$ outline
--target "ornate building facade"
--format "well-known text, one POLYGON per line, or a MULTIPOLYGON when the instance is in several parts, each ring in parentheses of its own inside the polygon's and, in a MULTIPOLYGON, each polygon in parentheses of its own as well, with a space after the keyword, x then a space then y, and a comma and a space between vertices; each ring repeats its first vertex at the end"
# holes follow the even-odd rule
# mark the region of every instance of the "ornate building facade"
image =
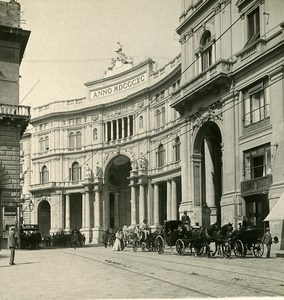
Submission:
MULTIPOLYGON (((32 202, 35 210, 24 221, 39 223, 42 233, 54 232, 59 229, 79 229, 84 232, 89 242, 96 242, 102 230, 127 225, 141 224, 144 218, 154 227, 162 226, 165 219, 178 219, 182 211, 188 211, 192 221, 207 226, 211 223, 236 223, 245 220, 255 225, 268 226, 263 222, 284 190, 283 169, 284 136, 283 77, 283 21, 279 8, 284 6, 283 1, 247 0, 183 0, 179 26, 176 31, 180 36, 181 54, 162 69, 154 72, 153 61, 149 59, 135 66, 124 54, 119 43, 116 55, 103 78, 86 83, 87 97, 52 103, 34 108, 30 129, 23 138, 23 161, 25 165, 28 186, 25 179, 27 205, 32 202)), ((283 221, 275 221, 270 224, 273 233, 281 237, 283 233, 283 221)))
MULTIPOLYGON (((19 222, 19 213, 21 188, 20 185, 20 139, 30 119, 30 108, 28 107, 19 105, 19 67, 29 38, 30 32, 20 28, 20 5, 14 1, 6 2, 0 1, 0 12, 1 16, 0 21, 0 88, 1 92, 0 97, 0 212, 0 241, 7 236, 7 233, 10 226, 16 226, 19 222)), ((5 243, 1 246, 5 247, 5 243)))

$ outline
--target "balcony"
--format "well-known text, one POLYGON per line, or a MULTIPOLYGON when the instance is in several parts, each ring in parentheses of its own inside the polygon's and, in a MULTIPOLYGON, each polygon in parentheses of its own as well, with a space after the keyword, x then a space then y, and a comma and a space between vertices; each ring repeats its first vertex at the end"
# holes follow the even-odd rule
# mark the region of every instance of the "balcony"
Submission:
POLYGON ((79 180, 77 181, 56 182, 50 182, 34 184, 31 184, 30 187, 29 191, 32 193, 33 192, 45 190, 49 190, 60 189, 68 187, 78 187, 83 188, 83 184, 84 180, 79 180))
POLYGON ((9 126, 14 126, 21 127, 21 132, 23 133, 27 126, 30 120, 30 107, 28 106, 15 105, 5 104, 1 104, 0 102, 0 125, 9 126))
POLYGON ((185 84, 175 93, 173 95, 174 100, 171 106, 179 111, 180 114, 182 114, 189 104, 190 104, 204 96, 208 95, 208 93, 215 93, 221 89, 225 87, 229 88, 230 82, 229 74, 231 71, 232 62, 225 60, 221 59, 213 65, 185 84))
POLYGON ((272 175, 267 175, 267 176, 256 178, 248 180, 241 182, 241 194, 242 196, 246 196, 253 195, 261 193, 268 193, 271 185, 272 183, 272 175))

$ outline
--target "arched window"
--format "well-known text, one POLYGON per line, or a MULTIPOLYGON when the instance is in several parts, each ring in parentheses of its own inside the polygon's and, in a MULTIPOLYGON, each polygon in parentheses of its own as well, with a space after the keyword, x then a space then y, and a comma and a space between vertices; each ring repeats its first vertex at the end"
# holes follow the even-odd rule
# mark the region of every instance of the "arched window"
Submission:
POLYGON ((71 167, 69 176, 71 181, 79 181, 81 178, 81 169, 78 162, 74 162, 71 167))
POLYGON ((49 182, 49 174, 48 170, 46 166, 43 166, 41 172, 41 177, 40 175, 41 181, 41 183, 45 183, 49 182))
POLYGON ((156 117, 157 127, 160 127, 161 125, 161 111, 158 109, 156 112, 156 117))
POLYGON ((158 148, 157 155, 157 165, 158 167, 162 167, 164 164, 164 158, 165 152, 164 147, 161 143, 158 148))
POLYGON ((162 126, 165 125, 165 107, 162 107, 161 112, 161 124, 162 126))
POLYGON ((82 136, 81 132, 77 132, 76 135, 76 148, 81 148, 82 144, 82 136))
POLYGON ((97 128, 96 128, 94 129, 93 130, 93 140, 97 140, 97 128))
POLYGON ((143 116, 140 116, 139 119, 139 129, 143 129, 144 126, 143 121, 143 116))
POLYGON ((69 148, 73 148, 71 149, 75 148, 75 136, 73 132, 72 131, 69 135, 69 148))
POLYGON ((201 53, 202 59, 202 71, 206 70, 212 63, 212 44, 211 35, 210 31, 206 31, 203 35, 203 36, 201 40, 202 55, 201 53))
POLYGON ((174 153, 175 157, 174 158, 175 162, 181 161, 180 160, 180 139, 181 138, 177 137, 174 142, 174 153))

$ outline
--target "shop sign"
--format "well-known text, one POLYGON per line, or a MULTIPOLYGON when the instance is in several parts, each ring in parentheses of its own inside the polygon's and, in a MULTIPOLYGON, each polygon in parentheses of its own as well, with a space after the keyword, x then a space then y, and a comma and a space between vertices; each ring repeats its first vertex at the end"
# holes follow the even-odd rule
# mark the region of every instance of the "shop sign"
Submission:
POLYGON ((241 192, 242 196, 245 196, 257 194, 265 192, 268 192, 270 187, 272 183, 272 175, 267 175, 267 176, 259 178, 257 178, 241 182, 241 192))
POLYGON ((15 206, 11 206, 7 207, 4 207, 4 216, 7 217, 5 216, 9 217, 13 217, 17 215, 17 207, 15 206))
POLYGON ((121 83, 101 89, 92 91, 90 93, 90 98, 94 98, 96 99, 98 98, 107 96, 118 93, 139 85, 145 82, 146 80, 146 73, 143 73, 143 74, 121 83))

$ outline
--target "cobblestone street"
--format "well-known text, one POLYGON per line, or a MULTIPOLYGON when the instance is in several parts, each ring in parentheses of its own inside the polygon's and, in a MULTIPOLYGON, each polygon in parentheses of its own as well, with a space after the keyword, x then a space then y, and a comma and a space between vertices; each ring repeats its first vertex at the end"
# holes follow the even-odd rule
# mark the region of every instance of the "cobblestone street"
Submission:
POLYGON ((156 253, 144 252, 139 249, 135 254, 130 247, 121 252, 113 252, 111 248, 95 247, 76 248, 68 248, 56 249, 22 250, 16 251, 15 266, 9 266, 9 250, 5 249, 0 251, 1 299, 87 299, 110 298, 181 298, 234 297, 259 297, 284 296, 284 259, 273 256, 271 259, 247 257, 242 259, 232 257, 228 259, 218 258, 193 257, 188 255, 180 256, 176 255, 175 251, 166 250, 164 254, 160 255, 156 253))

